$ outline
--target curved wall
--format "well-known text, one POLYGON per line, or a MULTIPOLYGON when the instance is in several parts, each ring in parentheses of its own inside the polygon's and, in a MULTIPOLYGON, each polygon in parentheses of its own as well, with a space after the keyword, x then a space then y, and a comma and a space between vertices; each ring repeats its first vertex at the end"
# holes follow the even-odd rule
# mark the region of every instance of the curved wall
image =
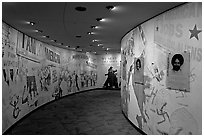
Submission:
POLYGON ((136 27, 123 37, 121 44, 121 78, 121 99, 122 109, 126 117, 135 125, 147 134, 202 134, 202 63, 202 7, 202 3, 188 3, 166 12, 136 27), (174 58, 181 55, 175 62, 174 58), (175 65, 177 60, 179 64, 175 65))
POLYGON ((42 105, 66 95, 81 91, 90 89, 97 88, 97 59, 94 55, 65 50, 58 48, 52 46, 36 40, 18 31, 4 23, 2 23, 2 132, 4 132, 11 126, 24 116, 37 108, 42 105))

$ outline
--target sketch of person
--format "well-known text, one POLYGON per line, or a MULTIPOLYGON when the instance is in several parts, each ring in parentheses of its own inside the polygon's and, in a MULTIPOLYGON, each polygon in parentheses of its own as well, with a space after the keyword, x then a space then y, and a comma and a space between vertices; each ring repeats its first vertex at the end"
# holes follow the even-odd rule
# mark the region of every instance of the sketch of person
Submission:
POLYGON ((78 84, 78 76, 75 71, 74 71, 72 75, 74 85, 77 89, 79 91, 80 90, 78 84))
POLYGON ((172 58, 171 63, 173 67, 173 69, 171 69, 175 72, 176 71, 182 70, 180 69, 184 62, 184 59, 182 55, 180 54, 175 54, 172 58))

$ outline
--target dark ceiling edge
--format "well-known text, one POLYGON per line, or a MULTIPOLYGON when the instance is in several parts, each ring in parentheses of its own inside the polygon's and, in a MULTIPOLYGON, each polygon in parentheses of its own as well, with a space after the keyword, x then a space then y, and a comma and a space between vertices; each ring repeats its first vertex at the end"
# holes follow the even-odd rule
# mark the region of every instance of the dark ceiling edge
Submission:
MULTIPOLYGON (((87 54, 85 52, 81 52, 71 49, 67 49, 64 47, 59 47, 54 45, 47 42, 42 41, 35 38, 17 29, 2 19, 2 22, 6 24, 11 27, 17 31, 18 31, 23 34, 29 36, 27 37, 31 37, 31 38, 46 44, 50 46, 53 46, 55 48, 56 47, 57 48, 64 49, 69 51, 73 51, 79 53, 83 53, 87 54)), ((95 54, 91 53, 91 54, 96 56, 97 55, 103 55, 107 53, 100 53, 102 54, 97 53, 95 54)), ((119 51, 120 53, 120 50, 116 52, 107 51, 105 52, 116 54, 117 52, 117 55, 119 51)))
POLYGON ((162 14, 166 12, 174 9, 181 6, 186 4, 190 2, 185 2, 183 3, 178 5, 164 11, 146 20, 135 26, 123 35, 120 41, 120 45, 121 43, 123 38, 130 32, 134 29, 146 22, 162 14))
POLYGON ((31 37, 31 38, 46 44, 50 46, 53 46, 54 48, 57 47, 55 48, 66 49, 64 50, 79 52, 74 50, 68 49, 67 49, 64 47, 59 47, 54 45, 47 42, 42 41, 35 38, 17 29, 8 23, 6 22, 2 19, 2 22, 6 24, 11 27, 17 31, 21 32, 19 33, 24 33, 22 34, 29 36, 27 37, 31 37))

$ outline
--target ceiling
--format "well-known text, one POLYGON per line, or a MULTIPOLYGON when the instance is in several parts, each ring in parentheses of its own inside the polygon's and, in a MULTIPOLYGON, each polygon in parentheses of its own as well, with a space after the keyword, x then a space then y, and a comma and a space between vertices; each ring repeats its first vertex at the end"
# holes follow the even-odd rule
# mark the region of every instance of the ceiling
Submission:
POLYGON ((2 2, 2 15, 3 21, 20 31, 40 41, 59 47, 71 50, 75 50, 85 52, 91 52, 97 54, 103 54, 107 52, 120 52, 120 41, 125 34, 136 26, 152 17, 161 13, 167 10, 177 6, 183 4, 183 2, 2 2), (84 7, 87 9, 84 11, 77 11, 75 8, 77 7, 84 7), (116 6, 115 10, 108 10, 106 7, 111 5, 116 6), (105 18, 105 21, 97 21, 96 18, 105 18), (28 24, 28 22, 33 22, 36 24, 32 25, 28 24), (99 26, 95 29, 91 28, 91 26, 99 26), (93 35, 89 35, 88 32, 93 32, 93 35), (93 42, 94 39, 100 40, 96 42, 93 42), (42 31, 40 32, 36 32, 35 29, 42 31), (50 37, 41 37, 44 35, 50 37))

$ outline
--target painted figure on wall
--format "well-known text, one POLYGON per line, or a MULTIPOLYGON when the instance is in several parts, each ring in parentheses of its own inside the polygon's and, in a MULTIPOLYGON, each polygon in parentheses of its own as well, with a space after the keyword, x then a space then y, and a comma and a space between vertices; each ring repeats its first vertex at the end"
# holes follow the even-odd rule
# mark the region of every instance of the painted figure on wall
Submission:
MULTIPOLYGON (((132 75, 132 83, 135 95, 137 99, 138 104, 143 121, 146 123, 146 119, 143 111, 143 105, 145 104, 145 100, 144 85, 144 59, 142 55, 140 58, 134 58, 133 66, 135 67, 133 67, 134 73, 132 75)), ((142 122, 137 122, 140 123, 142 122)))
POLYGON ((127 67, 126 69, 127 63, 127 61, 125 55, 124 58, 122 65, 122 79, 126 81, 126 71, 127 67))
POLYGON ((73 86, 77 88, 78 92, 80 90, 78 84, 78 74, 77 76, 76 71, 74 71, 72 75, 73 84, 75 84, 73 86))
POLYGON ((24 89, 22 97, 22 104, 26 103, 27 101, 28 106, 33 107, 31 106, 35 106, 35 108, 38 104, 38 97, 39 93, 37 92, 37 88, 35 78, 35 76, 27 76, 27 83, 24 87, 24 89))
POLYGON ((51 83, 51 71, 49 66, 44 66, 46 67, 42 67, 40 71, 39 69, 40 81, 41 87, 41 91, 48 91, 48 87, 51 83))
POLYGON ((12 96, 10 103, 10 104, 13 108, 13 118, 16 119, 18 117, 21 110, 18 105, 19 105, 19 103, 20 97, 16 95, 12 96))
POLYGON ((113 67, 112 66, 108 69, 108 73, 104 75, 107 76, 108 76, 105 82, 103 87, 106 88, 113 88, 113 86, 116 88, 118 88, 118 84, 116 74, 117 70, 113 70, 113 67))

